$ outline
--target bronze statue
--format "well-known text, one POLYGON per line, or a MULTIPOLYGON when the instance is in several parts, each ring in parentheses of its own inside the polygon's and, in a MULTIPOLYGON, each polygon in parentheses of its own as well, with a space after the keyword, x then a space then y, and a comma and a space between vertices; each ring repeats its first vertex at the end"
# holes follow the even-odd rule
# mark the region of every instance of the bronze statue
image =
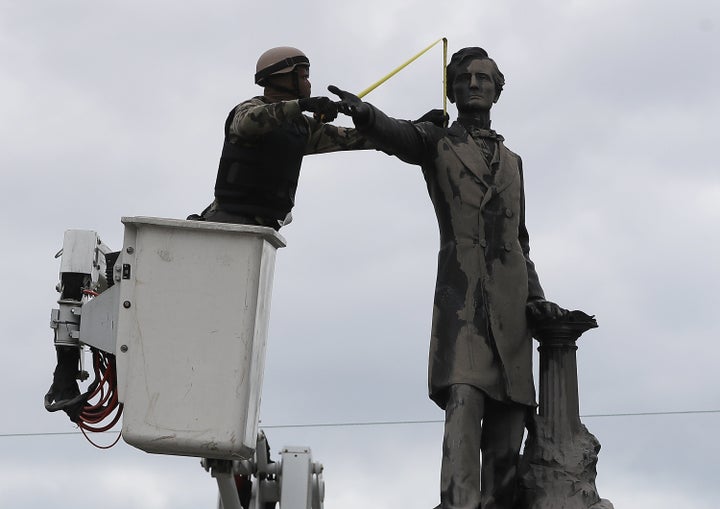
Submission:
POLYGON ((560 317, 567 311, 546 300, 529 253, 529 238, 525 223, 524 191, 521 158, 504 146, 504 138, 490 129, 490 111, 503 89, 504 77, 484 49, 472 46, 454 53, 447 68, 447 97, 458 106, 459 118, 449 128, 429 122, 415 123, 394 119, 353 95, 333 86, 328 89, 340 97, 339 110, 351 116, 358 131, 380 150, 421 167, 439 224, 440 243, 429 358, 429 395, 446 413, 441 474, 441 508, 446 509, 511 509, 515 502, 518 458, 527 416, 536 405, 532 369, 532 342, 528 319, 560 317))

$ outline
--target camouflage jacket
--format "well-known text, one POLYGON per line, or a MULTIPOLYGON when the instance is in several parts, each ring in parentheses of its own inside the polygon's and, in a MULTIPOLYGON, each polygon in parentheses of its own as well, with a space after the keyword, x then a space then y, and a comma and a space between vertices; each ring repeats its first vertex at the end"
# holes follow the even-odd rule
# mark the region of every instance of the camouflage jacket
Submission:
POLYGON ((290 123, 299 122, 307 127, 307 141, 304 154, 316 154, 347 150, 357 150, 374 148, 367 143, 366 139, 354 129, 335 126, 327 123, 322 123, 301 112, 298 100, 293 100, 269 103, 261 96, 243 102, 235 108, 235 114, 229 128, 230 135, 251 143, 272 130, 282 128, 290 123))
POLYGON ((303 155, 348 150, 354 150, 370 148, 366 140, 355 130, 321 122, 301 113, 298 100, 293 100, 270 103, 263 97, 255 97, 236 106, 229 114, 225 127, 225 138, 215 186, 215 209, 209 212, 216 215, 219 211, 241 217, 259 218, 260 224, 285 223, 294 204, 303 155))

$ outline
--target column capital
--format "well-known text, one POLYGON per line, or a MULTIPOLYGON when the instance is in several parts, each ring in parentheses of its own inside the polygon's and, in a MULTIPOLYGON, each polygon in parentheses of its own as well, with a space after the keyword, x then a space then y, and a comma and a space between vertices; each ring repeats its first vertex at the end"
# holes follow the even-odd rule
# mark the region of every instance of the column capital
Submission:
POLYGON ((533 337, 539 342, 541 346, 572 346, 583 333, 590 329, 599 327, 595 317, 587 314, 580 310, 569 311, 559 318, 541 320, 533 325, 533 337))

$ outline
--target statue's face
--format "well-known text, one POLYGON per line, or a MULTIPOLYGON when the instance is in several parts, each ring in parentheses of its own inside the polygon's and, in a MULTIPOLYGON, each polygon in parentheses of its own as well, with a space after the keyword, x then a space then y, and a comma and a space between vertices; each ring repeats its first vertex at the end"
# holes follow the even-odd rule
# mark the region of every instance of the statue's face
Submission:
POLYGON ((492 77, 493 69, 493 64, 490 60, 484 59, 473 59, 468 61, 463 68, 459 68, 452 85, 457 107, 460 112, 486 111, 490 110, 496 99, 495 83, 492 77))

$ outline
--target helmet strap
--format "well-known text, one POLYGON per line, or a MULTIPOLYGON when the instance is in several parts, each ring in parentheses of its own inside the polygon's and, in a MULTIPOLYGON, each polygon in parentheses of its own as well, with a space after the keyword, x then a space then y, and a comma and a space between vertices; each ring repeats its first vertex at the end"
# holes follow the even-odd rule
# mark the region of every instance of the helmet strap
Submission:
POLYGON ((296 56, 285 59, 257 72, 255 75, 255 80, 256 84, 260 84, 265 79, 271 76, 278 71, 285 68, 290 68, 294 69, 297 65, 309 65, 309 59, 305 56, 296 56))

